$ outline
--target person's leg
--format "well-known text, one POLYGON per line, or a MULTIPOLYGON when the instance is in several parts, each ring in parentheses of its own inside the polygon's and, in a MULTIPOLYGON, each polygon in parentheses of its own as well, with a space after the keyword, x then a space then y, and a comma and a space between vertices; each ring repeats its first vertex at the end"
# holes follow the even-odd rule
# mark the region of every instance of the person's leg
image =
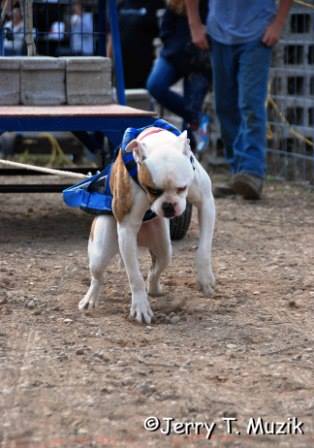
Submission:
POLYGON ((263 179, 265 172, 266 134, 266 101, 269 70, 271 59, 271 48, 264 46, 260 41, 243 44, 241 47, 239 62, 239 105, 241 117, 241 122, 240 131, 234 145, 235 164, 236 172, 243 172, 263 179))
POLYGON ((209 88, 209 79, 200 72, 195 72, 184 78, 184 97, 187 109, 191 112, 195 118, 190 124, 193 129, 193 124, 197 128, 199 124, 201 116, 203 104, 205 98, 209 88))
POLYGON ((222 140, 224 141, 226 158, 229 163, 234 171, 234 158, 233 145, 239 131, 240 123, 240 114, 238 104, 238 83, 237 79, 238 75, 238 45, 225 45, 212 40, 212 63, 215 99, 216 105, 216 111, 220 124, 222 140))
POLYGON ((170 87, 178 81, 182 76, 171 63, 164 58, 160 57, 156 61, 148 78, 147 83, 147 88, 150 94, 164 107, 182 118, 189 123, 193 117, 186 105, 184 97, 171 90, 170 87))
POLYGON ((205 98, 209 88, 209 81, 208 77, 203 74, 199 72, 194 72, 184 78, 184 97, 186 106, 190 111, 193 116, 193 118, 189 124, 183 122, 183 129, 187 129, 191 147, 192 151, 195 152, 197 148, 198 143, 196 133, 199 128, 201 122, 202 116, 202 109, 205 98))

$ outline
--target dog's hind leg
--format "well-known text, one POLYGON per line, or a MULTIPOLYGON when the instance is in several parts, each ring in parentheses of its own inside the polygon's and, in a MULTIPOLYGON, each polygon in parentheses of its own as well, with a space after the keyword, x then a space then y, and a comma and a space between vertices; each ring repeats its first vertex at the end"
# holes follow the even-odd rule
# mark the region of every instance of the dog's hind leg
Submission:
POLYGON ((79 303, 79 309, 82 310, 96 307, 102 284, 104 270, 118 250, 117 233, 115 219, 111 216, 99 216, 94 219, 92 226, 88 246, 89 265, 91 276, 91 281, 89 289, 87 293, 79 303))
POLYGON ((150 235, 148 247, 150 251, 152 259, 152 265, 148 277, 148 293, 152 296, 159 296, 163 294, 160 285, 160 276, 162 272, 168 265, 171 259, 172 251, 171 241, 170 236, 169 221, 163 218, 159 218, 159 223, 157 219, 146 225, 150 225, 149 233, 150 235))

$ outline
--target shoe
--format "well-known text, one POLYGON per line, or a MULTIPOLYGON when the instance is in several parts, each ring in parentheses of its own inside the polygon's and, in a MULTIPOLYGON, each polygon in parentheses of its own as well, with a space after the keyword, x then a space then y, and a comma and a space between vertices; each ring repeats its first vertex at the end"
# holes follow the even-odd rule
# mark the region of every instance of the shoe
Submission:
POLYGON ((213 194, 215 198, 224 198, 228 197, 233 196, 236 194, 231 185, 229 184, 222 184, 215 186, 213 189, 213 194))
POLYGON ((242 173, 238 173, 233 176, 231 186, 235 193, 241 195, 244 199, 251 200, 257 200, 261 199, 261 197, 263 186, 263 179, 259 177, 243 172, 242 173))

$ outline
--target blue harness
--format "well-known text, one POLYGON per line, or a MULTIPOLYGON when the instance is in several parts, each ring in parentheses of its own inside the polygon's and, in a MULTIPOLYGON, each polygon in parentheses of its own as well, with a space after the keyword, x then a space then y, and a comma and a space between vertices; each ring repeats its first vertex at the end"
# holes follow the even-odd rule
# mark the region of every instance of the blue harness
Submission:
MULTIPOLYGON (((66 204, 71 207, 78 207, 87 212, 95 215, 106 214, 112 215, 112 193, 110 187, 110 179, 113 162, 99 173, 84 180, 68 188, 63 191, 63 199, 66 204)), ((151 125, 141 128, 127 128, 124 133, 121 145, 122 157, 123 161, 128 172, 132 179, 142 188, 138 180, 137 171, 137 164, 133 156, 132 152, 126 152, 126 147, 130 141, 136 138, 143 131, 151 127, 155 127, 172 132, 176 136, 180 136, 180 131, 175 127, 163 119, 158 119, 151 125)), ((143 219, 145 221, 154 218, 155 214, 149 209, 143 219)))

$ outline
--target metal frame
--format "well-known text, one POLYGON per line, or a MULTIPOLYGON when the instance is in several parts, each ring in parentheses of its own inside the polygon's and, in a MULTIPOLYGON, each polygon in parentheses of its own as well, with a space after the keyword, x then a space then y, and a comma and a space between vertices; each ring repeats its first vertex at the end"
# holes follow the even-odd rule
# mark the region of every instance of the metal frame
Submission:
MULTIPOLYGON (((149 125, 154 121, 155 117, 153 112, 142 111, 125 106, 120 106, 116 105, 116 112, 110 112, 110 105, 98 107, 99 112, 94 110, 89 114, 91 107, 87 106, 74 107, 68 106, 59 106, 55 108, 56 112, 52 116, 50 107, 50 113, 45 115, 44 111, 39 115, 34 112, 43 111, 43 108, 30 107, 7 107, 0 110, 0 133, 6 131, 22 132, 33 131, 71 131, 100 132, 107 137, 113 148, 120 144, 124 132, 127 127, 134 127, 138 128, 149 125)), ((55 185, 51 185, 51 189, 46 185, 29 187, 28 185, 12 185, 12 189, 7 185, 0 185, 0 192, 34 192, 61 191, 55 185)))
MULTIPOLYGON (((53 116, 31 117, 26 116, 14 115, 8 117, 0 116, 1 126, 0 132, 25 132, 32 131, 36 132, 49 131, 79 131, 94 132, 98 131, 103 133, 109 140, 113 146, 117 146, 121 141, 124 130, 128 127, 142 127, 152 123, 154 114, 153 111, 150 115, 136 116, 129 115, 125 116, 105 116, 101 115, 97 116, 75 116, 67 117, 62 114, 53 116)), ((68 107, 64 106, 65 110, 68 107)), ((88 105, 86 109, 88 112, 88 105)))

